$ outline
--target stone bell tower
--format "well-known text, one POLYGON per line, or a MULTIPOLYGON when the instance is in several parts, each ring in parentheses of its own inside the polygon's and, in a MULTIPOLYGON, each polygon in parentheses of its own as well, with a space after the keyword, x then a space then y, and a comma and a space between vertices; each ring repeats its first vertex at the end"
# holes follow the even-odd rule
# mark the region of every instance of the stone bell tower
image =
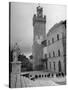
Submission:
POLYGON ((45 40, 46 36, 46 26, 45 28, 46 24, 45 26, 46 22, 46 16, 43 15, 43 8, 39 6, 35 9, 37 9, 37 14, 34 14, 33 19, 33 49, 32 47, 33 51, 33 54, 32 52, 33 56, 33 66, 34 70, 40 70, 41 66, 41 60, 43 57, 43 47, 41 43, 41 42, 45 40))

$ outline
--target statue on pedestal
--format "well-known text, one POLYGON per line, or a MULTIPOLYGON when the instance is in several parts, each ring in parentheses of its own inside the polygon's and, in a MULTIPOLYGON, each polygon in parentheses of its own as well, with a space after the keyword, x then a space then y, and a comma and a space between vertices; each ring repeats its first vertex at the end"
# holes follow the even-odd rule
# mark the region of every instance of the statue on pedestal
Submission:
POLYGON ((17 43, 16 43, 13 50, 13 62, 17 62, 18 60, 18 56, 20 53, 20 49, 17 43))
POLYGON ((20 73, 21 69, 21 63, 22 62, 18 61, 18 57, 20 54, 20 49, 17 43, 16 43, 13 50, 13 57, 12 68, 12 72, 15 73, 20 73))

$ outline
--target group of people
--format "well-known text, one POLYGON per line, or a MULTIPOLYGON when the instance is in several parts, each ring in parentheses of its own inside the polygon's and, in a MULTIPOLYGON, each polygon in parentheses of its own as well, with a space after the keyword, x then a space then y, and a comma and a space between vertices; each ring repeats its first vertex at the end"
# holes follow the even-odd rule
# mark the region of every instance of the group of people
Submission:
POLYGON ((25 74, 24 76, 32 80, 34 80, 40 78, 53 78, 58 77, 56 78, 60 77, 64 77, 66 75, 62 72, 58 72, 60 73, 49 73, 44 75, 44 74, 35 75, 33 78, 32 75, 28 74, 28 75, 25 74))
POLYGON ((66 75, 62 72, 58 73, 55 73, 57 74, 51 73, 50 73, 43 75, 44 74, 40 75, 42 74, 38 75, 34 75, 36 76, 30 79, 32 80, 36 80, 35 79, 46 77, 44 78, 53 78, 58 77, 56 78, 60 77, 64 77, 66 75))

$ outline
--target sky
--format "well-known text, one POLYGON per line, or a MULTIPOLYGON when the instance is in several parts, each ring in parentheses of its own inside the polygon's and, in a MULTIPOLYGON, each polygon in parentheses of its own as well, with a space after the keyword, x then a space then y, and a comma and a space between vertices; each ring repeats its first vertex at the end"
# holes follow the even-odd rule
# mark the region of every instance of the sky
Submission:
POLYGON ((21 51, 27 55, 28 55, 32 52, 33 36, 33 15, 36 14, 36 8, 39 4, 43 9, 43 15, 46 15, 46 26, 45 24, 46 28, 46 33, 48 33, 49 29, 55 24, 60 22, 61 20, 65 20, 66 18, 66 6, 64 5, 45 4, 41 4, 35 3, 37 4, 33 3, 25 3, 19 2, 21 3, 17 2, 12 2, 11 5, 11 22, 10 20, 11 24, 11 47, 13 47, 16 42, 17 42, 21 49, 21 51))

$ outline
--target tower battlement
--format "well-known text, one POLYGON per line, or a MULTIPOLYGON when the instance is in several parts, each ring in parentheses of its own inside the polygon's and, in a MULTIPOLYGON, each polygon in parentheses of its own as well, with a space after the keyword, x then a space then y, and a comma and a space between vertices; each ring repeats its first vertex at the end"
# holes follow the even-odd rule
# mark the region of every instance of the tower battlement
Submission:
POLYGON ((33 27, 36 22, 39 23, 37 22, 41 22, 45 23, 46 21, 46 17, 47 16, 43 15, 43 8, 39 6, 36 8, 37 10, 36 9, 37 13, 38 14, 34 14, 33 19, 33 27))

